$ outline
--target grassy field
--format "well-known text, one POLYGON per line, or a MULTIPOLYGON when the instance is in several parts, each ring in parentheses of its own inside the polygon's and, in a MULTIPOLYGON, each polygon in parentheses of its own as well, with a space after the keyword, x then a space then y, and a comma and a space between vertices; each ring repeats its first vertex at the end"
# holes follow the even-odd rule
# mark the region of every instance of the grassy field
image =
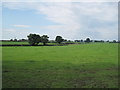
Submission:
MULTIPOLYGON (((23 44, 28 45, 30 44, 26 41, 27 42, 17 42, 9 41, 5 41, 1 42, 0 40, 0 45, 22 45, 23 44)), ((49 42, 45 44, 49 45, 60 45, 58 43, 54 43, 49 42)), ((80 44, 80 41, 79 43, 77 42, 73 42, 75 44, 80 44)), ((40 42, 39 45, 43 45, 44 44, 40 42)), ((72 43, 72 42, 66 42, 67 44, 72 43)), ((62 42, 63 45, 65 42, 62 42)))
MULTIPOLYGON (((24 45, 22 44, 26 45, 30 45, 29 44, 26 40, 26 42, 15 42, 5 41, 7 42, 4 41, 2 42, 0 42, 0 45, 24 45)), ((47 43, 47 45, 59 45, 56 43, 47 43)), ((43 43, 39 43, 39 45, 43 45, 43 43)))
POLYGON ((11 42, 7 41, 9 42, 0 42, 0 44, 4 44, 2 45, 6 44, 10 44, 9 45, 13 44, 17 45, 15 44, 30 44, 27 42, 11 42))
POLYGON ((2 47, 3 51, 2 50, 3 68, 3 88, 118 88, 118 44, 110 43, 92 43, 90 44, 69 45, 67 46, 53 46, 35 47, 31 46, 27 47, 2 47))

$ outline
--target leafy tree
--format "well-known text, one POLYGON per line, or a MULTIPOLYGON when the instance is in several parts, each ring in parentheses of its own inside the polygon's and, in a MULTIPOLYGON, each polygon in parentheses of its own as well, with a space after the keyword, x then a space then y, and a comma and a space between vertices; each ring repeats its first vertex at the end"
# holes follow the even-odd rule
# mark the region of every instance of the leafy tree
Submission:
POLYGON ((68 40, 68 42, 73 42, 70 40, 68 40))
POLYGON ((114 40, 113 39, 113 43, 116 43, 118 41, 114 40))
POLYGON ((83 40, 80 40, 80 42, 83 42, 83 40))
POLYGON ((12 39, 10 39, 10 41, 15 41, 12 39))
POLYGON ((17 42, 17 39, 14 39, 14 42, 17 42))
POLYGON ((28 41, 25 39, 21 39, 21 41, 28 41))
POLYGON ((48 38, 50 38, 46 35, 43 35, 41 38, 41 43, 42 41, 43 45, 47 45, 45 44, 49 41, 48 38))
POLYGON ((89 43, 90 42, 90 38, 86 38, 85 42, 89 43))
POLYGON ((67 39, 62 40, 65 42, 67 42, 67 39))
POLYGON ((56 37, 55 41, 60 44, 60 43, 64 41, 64 39, 60 36, 56 36, 56 37))
POLYGON ((28 37, 28 40, 29 44, 33 46, 38 45, 41 40, 41 37, 39 35, 35 34, 30 34, 26 37, 28 37))

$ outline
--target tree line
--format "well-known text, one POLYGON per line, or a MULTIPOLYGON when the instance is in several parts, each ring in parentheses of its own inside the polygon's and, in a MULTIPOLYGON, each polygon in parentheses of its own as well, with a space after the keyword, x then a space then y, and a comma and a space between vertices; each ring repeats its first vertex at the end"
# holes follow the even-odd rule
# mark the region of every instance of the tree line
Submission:
MULTIPOLYGON (((30 45, 35 46, 39 44, 40 42, 44 44, 42 45, 46 45, 47 42, 48 44, 49 40, 48 41, 49 37, 46 35, 41 36, 37 34, 30 34, 26 37, 28 37, 28 41, 30 45)), ((106 41, 102 40, 93 40, 95 41, 91 40, 89 39, 91 38, 86 38, 86 40, 76 40, 73 42, 83 42, 87 43, 94 42, 102 42, 102 43, 106 41)), ((62 36, 56 36, 55 41, 56 42, 59 44, 61 44, 61 42, 64 42, 62 41, 67 42, 72 42, 70 40, 66 41, 68 40, 62 38, 62 36)), ((114 43, 119 43, 120 41, 115 41, 117 40, 109 41, 109 40, 105 42, 114 43)))
POLYGON ((17 40, 15 37, 15 39, 7 40, 0 40, 2 41, 6 41, 19 42, 28 42, 31 46, 35 46, 39 44, 39 43, 43 43, 43 45, 46 45, 48 43, 54 43, 58 42, 56 43, 61 44, 63 42, 65 44, 69 44, 82 43, 98 42, 102 43, 106 42, 113 43, 120 43, 120 41, 115 40, 111 41, 107 40, 108 41, 100 40, 92 40, 89 38, 84 39, 86 40, 78 40, 70 41, 72 40, 63 39, 62 36, 56 36, 55 40, 49 40, 49 37, 47 35, 43 35, 41 36, 37 34, 30 34, 26 37, 28 37, 28 39, 21 39, 17 40))
MULTIPOLYGON (((30 45, 35 46, 39 44, 41 42, 44 44, 42 45, 46 45, 46 42, 47 44, 49 40, 47 39, 50 38, 46 35, 41 36, 37 34, 30 34, 26 37, 28 37, 28 41, 30 45)), ((60 44, 60 43, 64 41, 64 39, 60 36, 56 36, 56 37, 55 41, 60 44)))

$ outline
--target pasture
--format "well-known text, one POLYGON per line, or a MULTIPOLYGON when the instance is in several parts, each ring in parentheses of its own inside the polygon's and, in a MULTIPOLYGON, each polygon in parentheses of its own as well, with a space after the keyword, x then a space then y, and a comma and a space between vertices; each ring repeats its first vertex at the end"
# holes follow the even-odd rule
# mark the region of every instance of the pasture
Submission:
POLYGON ((92 43, 88 44, 69 45, 65 46, 46 46, 42 47, 40 46, 36 47, 32 46, 27 47, 23 46, 19 47, 2 47, 2 57, 3 73, 2 71, 3 79, 3 88, 118 88, 118 44, 116 43, 92 43))
MULTIPOLYGON (((0 42, 0 45, 29 45, 29 43, 27 41, 23 42, 16 41, 18 42, 10 41, 6 41, 4 42, 0 42)), ((47 43, 47 45, 59 45, 56 43, 49 43, 51 42, 47 43)), ((43 45, 43 43, 39 43, 38 45, 43 45)))
POLYGON ((12 45, 24 44, 30 44, 27 42, 15 42, 11 41, 7 41, 5 42, 0 42, 1 45, 5 45, 3 44, 7 45, 8 44, 9 45, 14 44, 12 45))

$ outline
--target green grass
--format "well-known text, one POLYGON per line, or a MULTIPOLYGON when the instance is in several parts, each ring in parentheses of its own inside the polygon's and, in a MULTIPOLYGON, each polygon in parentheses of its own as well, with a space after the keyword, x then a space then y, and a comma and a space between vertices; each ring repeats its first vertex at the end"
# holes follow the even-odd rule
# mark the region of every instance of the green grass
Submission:
POLYGON ((2 45, 6 44, 10 44, 9 45, 13 44, 17 45, 15 44, 30 44, 27 42, 14 42, 10 41, 12 42, 8 41, 2 41, 4 42, 0 42, 0 44, 4 44, 2 45))
POLYGON ((92 43, 94 44, 81 44, 77 45, 59 46, 50 46, 32 47, 34 46, 26 47, 2 47, 3 51, 2 50, 3 56, 3 88, 118 88, 118 44, 110 43, 111 44, 105 43, 96 43, 98 44, 92 43))
MULTIPOLYGON (((19 42, 7 41, 2 41, 4 42, 0 42, 0 45, 21 45, 19 44, 23 45, 22 44, 28 45, 30 44, 26 41, 27 42, 19 42)), ((59 45, 56 43, 47 43, 47 45, 59 45)), ((44 44, 40 42, 39 45, 43 45, 44 44)))

